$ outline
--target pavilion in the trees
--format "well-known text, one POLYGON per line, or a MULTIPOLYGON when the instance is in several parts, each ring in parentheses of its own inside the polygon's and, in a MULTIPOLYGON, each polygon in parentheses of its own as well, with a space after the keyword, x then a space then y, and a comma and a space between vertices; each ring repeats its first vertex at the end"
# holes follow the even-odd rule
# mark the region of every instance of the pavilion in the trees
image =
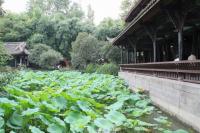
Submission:
POLYGON ((137 4, 133 7, 125 19, 126 25, 125 29, 117 36, 113 42, 113 45, 118 46, 121 50, 121 62, 119 76, 126 80, 132 88, 142 88, 149 91, 151 99, 157 104, 196 129, 200 132, 200 97, 200 23, 200 0, 138 0, 137 4))
POLYGON ((22 66, 28 66, 29 64, 28 58, 29 52, 26 47, 26 42, 6 42, 5 45, 5 47, 7 51, 11 56, 12 54, 13 59, 10 61, 10 65, 15 67, 22 66))

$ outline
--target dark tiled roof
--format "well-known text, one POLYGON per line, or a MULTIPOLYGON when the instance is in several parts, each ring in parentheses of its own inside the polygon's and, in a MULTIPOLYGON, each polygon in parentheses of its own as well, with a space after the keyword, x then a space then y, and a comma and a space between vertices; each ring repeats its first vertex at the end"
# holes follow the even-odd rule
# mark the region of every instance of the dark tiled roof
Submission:
POLYGON ((5 45, 5 47, 8 53, 12 55, 27 54, 28 56, 29 53, 27 49, 26 48, 26 42, 6 42, 5 45))

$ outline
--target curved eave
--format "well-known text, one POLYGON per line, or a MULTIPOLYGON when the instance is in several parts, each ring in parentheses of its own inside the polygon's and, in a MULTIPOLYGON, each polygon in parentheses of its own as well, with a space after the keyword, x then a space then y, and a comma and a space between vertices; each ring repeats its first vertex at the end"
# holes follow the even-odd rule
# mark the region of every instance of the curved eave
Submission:
POLYGON ((113 45, 118 45, 120 41, 124 40, 126 37, 125 37, 129 30, 134 28, 134 26, 148 13, 154 6, 155 8, 155 5, 159 2, 161 1, 159 0, 153 0, 154 2, 155 3, 151 4, 149 8, 145 10, 143 10, 140 12, 138 14, 126 27, 115 39, 113 42, 113 45))
POLYGON ((138 13, 140 9, 138 9, 142 6, 142 2, 143 3, 147 0, 138 0, 136 4, 134 5, 133 6, 130 11, 129 11, 127 16, 125 18, 125 22, 130 22, 133 18, 135 13, 136 15, 138 13))

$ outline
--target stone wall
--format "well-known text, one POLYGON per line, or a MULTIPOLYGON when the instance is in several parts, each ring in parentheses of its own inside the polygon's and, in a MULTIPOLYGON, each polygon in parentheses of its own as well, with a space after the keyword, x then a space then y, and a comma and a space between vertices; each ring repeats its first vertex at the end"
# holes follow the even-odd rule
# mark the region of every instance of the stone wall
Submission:
POLYGON ((129 85, 132 89, 137 88, 141 88, 149 91, 150 97, 153 102, 161 108, 163 109, 172 115, 173 115, 185 123, 191 126, 195 129, 200 132, 200 84, 196 84, 178 81, 167 79, 159 78, 152 76, 147 76, 134 73, 126 72, 119 72, 119 76, 125 80, 129 85))

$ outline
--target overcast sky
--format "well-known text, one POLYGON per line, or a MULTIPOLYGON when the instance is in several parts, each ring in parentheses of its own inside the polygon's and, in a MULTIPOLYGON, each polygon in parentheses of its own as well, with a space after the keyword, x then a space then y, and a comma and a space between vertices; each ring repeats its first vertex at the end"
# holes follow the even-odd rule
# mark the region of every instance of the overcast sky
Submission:
MULTIPOLYGON (((114 19, 118 18, 119 17, 120 9, 120 4, 122 0, 72 0, 81 4, 83 9, 86 10, 87 10, 88 3, 89 4, 90 4, 95 12, 95 23, 97 24, 106 17, 110 17, 114 19)), ((27 2, 29 0, 4 0, 3 8, 6 10, 10 10, 10 11, 19 13, 24 11, 26 10, 27 2)))

